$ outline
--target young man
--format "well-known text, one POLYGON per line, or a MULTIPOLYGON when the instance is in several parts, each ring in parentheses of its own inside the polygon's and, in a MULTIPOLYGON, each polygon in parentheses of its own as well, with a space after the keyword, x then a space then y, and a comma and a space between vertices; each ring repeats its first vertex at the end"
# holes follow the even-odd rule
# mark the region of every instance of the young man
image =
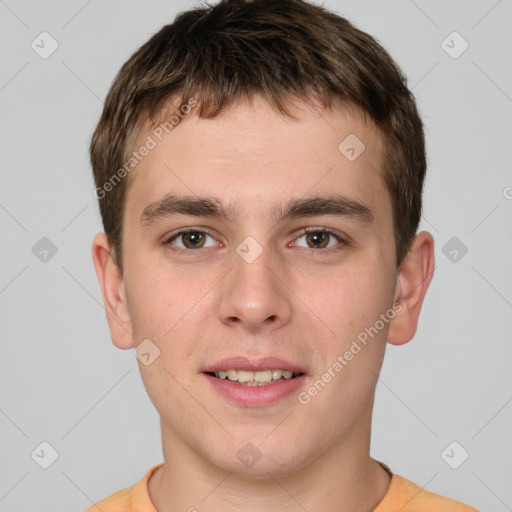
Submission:
POLYGON ((111 89, 91 144, 91 159, 105 232, 95 236, 92 252, 114 345, 122 349, 135 348, 144 385, 161 418, 164 462, 148 470, 141 481, 91 506, 88 511, 176 512, 259 511, 475 511, 469 506, 431 493, 396 474, 369 456, 372 404, 386 344, 404 344, 413 337, 434 266, 433 236, 417 232, 426 164, 423 129, 413 98, 396 64, 374 39, 321 7, 298 0, 225 0, 214 6, 184 12, 141 47, 122 68, 111 89))

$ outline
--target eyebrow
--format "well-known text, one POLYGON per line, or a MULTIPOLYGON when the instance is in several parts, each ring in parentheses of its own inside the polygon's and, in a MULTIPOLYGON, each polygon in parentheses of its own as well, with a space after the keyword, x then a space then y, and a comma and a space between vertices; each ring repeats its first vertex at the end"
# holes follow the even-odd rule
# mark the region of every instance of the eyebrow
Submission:
MULTIPOLYGON (((356 200, 337 194, 296 199, 290 200, 284 208, 280 203, 271 213, 275 223, 302 217, 309 217, 327 215, 350 218, 363 223, 371 224, 374 220, 373 212, 364 204, 356 200)), ((230 204, 224 205, 215 197, 181 196, 170 194, 159 200, 148 205, 143 211, 140 218, 141 225, 150 226, 162 218, 170 217, 176 214, 188 215, 200 217, 212 217, 233 222, 239 217, 239 210, 230 204)))

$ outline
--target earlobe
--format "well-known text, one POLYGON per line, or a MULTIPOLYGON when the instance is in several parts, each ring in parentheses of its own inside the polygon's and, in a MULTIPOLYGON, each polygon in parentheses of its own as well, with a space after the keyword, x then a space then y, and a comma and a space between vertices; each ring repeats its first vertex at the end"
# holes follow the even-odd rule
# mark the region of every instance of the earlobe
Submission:
POLYGON ((416 235, 409 251, 400 269, 397 279, 395 294, 395 304, 400 305, 399 311, 391 322, 388 334, 388 342, 395 345, 403 345, 412 339, 416 331, 421 308, 434 271, 434 241, 432 235, 424 230, 416 235))
POLYGON ((98 233, 95 237, 92 244, 92 256, 96 272, 102 292, 107 320, 110 329, 112 341, 117 348, 124 349, 128 349, 134 347, 130 318, 127 305, 124 287, 124 280, 112 256, 112 249, 106 233, 98 233))

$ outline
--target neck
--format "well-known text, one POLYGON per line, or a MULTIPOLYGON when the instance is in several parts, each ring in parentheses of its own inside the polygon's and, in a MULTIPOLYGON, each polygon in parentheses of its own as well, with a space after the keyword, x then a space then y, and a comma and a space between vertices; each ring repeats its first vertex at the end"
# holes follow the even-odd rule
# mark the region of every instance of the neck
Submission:
POLYGON ((252 512, 275 509, 284 512, 308 511, 371 512, 384 497, 390 484, 390 476, 369 454, 370 413, 363 425, 358 421, 353 431, 324 453, 318 454, 307 463, 293 472, 278 477, 271 471, 266 472, 267 477, 254 478, 223 470, 206 460, 182 441, 176 433, 162 422, 162 438, 165 464, 153 474, 148 485, 150 498, 159 512, 195 511, 252 512))

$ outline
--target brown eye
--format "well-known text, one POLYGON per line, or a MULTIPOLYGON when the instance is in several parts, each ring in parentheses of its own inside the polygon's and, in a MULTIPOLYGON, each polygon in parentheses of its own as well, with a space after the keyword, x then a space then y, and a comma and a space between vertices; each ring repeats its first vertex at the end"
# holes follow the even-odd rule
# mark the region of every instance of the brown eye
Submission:
POLYGON ((192 249, 201 249, 218 245, 213 237, 205 231, 197 229, 186 229, 188 230, 183 230, 175 234, 163 243, 178 251, 186 251, 192 249), (207 237, 211 239, 208 246, 207 237))
POLYGON ((318 229, 313 228, 306 230, 299 236, 297 238, 293 245, 295 246, 302 247, 309 249, 324 249, 329 250, 342 249, 350 244, 340 236, 330 230, 318 228, 318 229), (302 239, 300 243, 296 242, 302 239))
POLYGON ((204 246, 205 237, 203 233, 198 231, 189 231, 180 235, 185 247, 190 248, 200 248, 204 246))
POLYGON ((321 231, 313 231, 306 234, 306 239, 308 244, 312 244, 313 247, 318 248, 318 247, 323 248, 326 246, 329 240, 329 234, 325 232, 321 231))

